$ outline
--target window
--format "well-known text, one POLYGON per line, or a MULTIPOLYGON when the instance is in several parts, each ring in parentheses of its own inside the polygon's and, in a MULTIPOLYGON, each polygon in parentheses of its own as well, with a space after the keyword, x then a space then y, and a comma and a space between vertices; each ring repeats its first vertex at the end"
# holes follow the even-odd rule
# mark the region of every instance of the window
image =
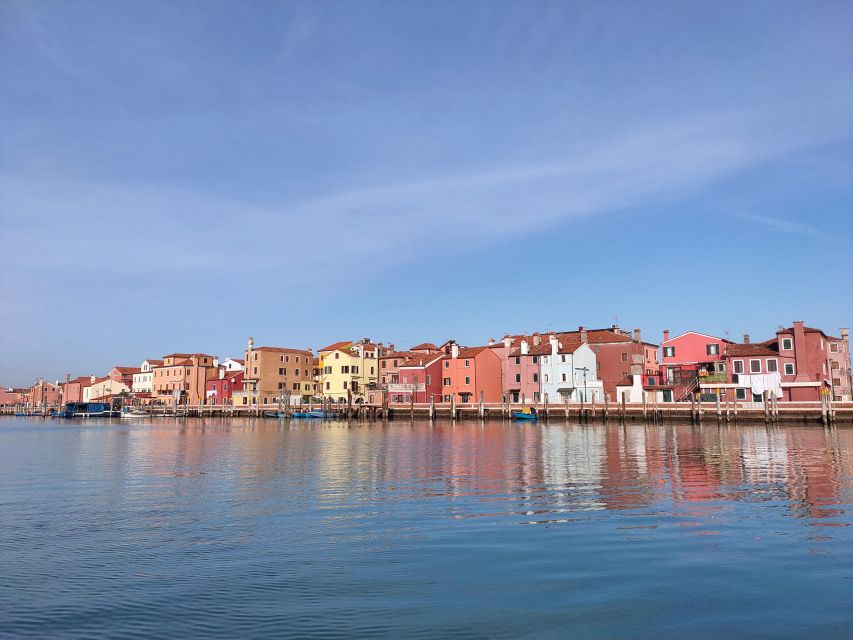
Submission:
POLYGON ((744 373, 744 364, 742 360, 737 360, 733 361, 733 372, 736 374, 740 374, 744 373))
POLYGON ((299 383, 293 383, 293 391, 299 391, 300 387, 299 383))
POLYGON ((300 358, 299 356, 295 356, 295 362, 298 363, 300 362, 300 358))
POLYGON ((298 368, 296 368, 294 372, 295 377, 300 375, 300 369, 298 368))
POLYGON ((664 357, 674 357, 675 355, 675 347, 673 346, 667 346, 663 348, 663 353, 664 357))
POLYGON ((332 372, 332 368, 331 366, 327 366, 325 367, 324 368, 324 374, 331 374, 332 372))
POLYGON ((356 364, 351 367, 353 375, 354 374, 358 374, 359 372, 359 368, 356 364))
POLYGON ((735 391, 735 398, 741 400, 745 400, 746 398, 746 390, 742 388, 737 388, 735 391))
POLYGON ((839 378, 833 378, 832 381, 832 385, 835 387, 839 387, 841 384, 841 379, 839 378))
POLYGON ((335 355, 335 359, 339 359, 339 353, 336 352, 335 355))
POLYGON ((258 371, 258 369, 259 368, 255 367, 253 369, 253 374, 256 375, 257 375, 258 371))
POLYGON ((450 402, 451 398, 451 396, 449 395, 444 395, 443 398, 445 402, 450 402))
POLYGON ((515 375, 515 382, 520 383, 521 381, 521 374, 517 373, 515 375))
POLYGON ((284 356, 282 355, 280 355, 280 362, 284 363, 284 356))
POLYGON ((387 369, 387 361, 383 360, 381 364, 381 368, 385 369, 386 367, 387 369))
POLYGON ((837 369, 841 366, 840 365, 838 361, 833 361, 830 366, 832 370, 833 369, 837 369))
POLYGON ((755 403, 759 403, 763 401, 763 397, 762 394, 757 394, 753 393, 752 396, 752 401, 755 403))
POLYGON ((327 381, 325 386, 326 390, 329 390, 330 388, 330 382, 327 381))
POLYGON ((286 355, 285 358, 285 362, 289 362, 289 355, 286 355))
POLYGON ((539 377, 538 373, 533 373, 533 382, 537 382, 539 381, 539 377))
POLYGON ((778 363, 776 359, 768 359, 766 362, 766 369, 768 373, 778 372, 778 363))
POLYGON ((345 365, 346 366, 342 366, 341 369, 342 374, 348 374, 350 370, 350 367, 345 365))
POLYGON ((750 362, 750 373, 761 373, 761 360, 756 359, 752 359, 750 362))
POLYGON ((628 360, 628 353, 626 352, 622 352, 621 355, 621 361, 623 362, 627 362, 628 360))
POLYGON ((396 367, 398 366, 398 360, 394 360, 393 362, 393 366, 396 367))
POLYGON ((347 381, 343 381, 343 389, 345 390, 347 389, 347 385, 348 385, 347 381))
POLYGON ((465 376, 465 385, 470 385, 470 377, 465 376))
POLYGON ((533 364, 537 364, 538 362, 538 356, 533 356, 532 359, 533 364))
POLYGON ((562 373, 561 376, 561 380, 562 382, 566 382, 567 380, 567 375, 566 373, 562 373))
POLYGON ((565 355, 561 355, 561 362, 564 363, 566 362, 566 357, 565 355))
POLYGON ((278 383, 278 389, 281 390, 285 389, 286 388, 286 384, 284 383, 278 383))
POLYGON ((788 338, 784 338, 782 341, 782 349, 785 350, 792 350, 792 339, 788 338))
POLYGON ((469 367, 470 365, 470 360, 466 359, 464 362, 464 366, 466 367, 469 367))
POLYGON ((285 376, 286 374, 286 369, 284 368, 279 368, 279 375, 281 376, 285 376))
POLYGON ((451 380, 449 377, 445 377, 442 381, 443 385, 448 386, 451 384, 451 380))
POLYGON ((726 366, 725 362, 717 362, 715 366, 717 372, 721 373, 725 373, 726 371, 726 366))
POLYGON ((719 353, 719 345, 717 344, 707 344, 706 347, 706 354, 709 355, 718 355, 719 353))
POLYGON ((833 342, 833 343, 830 344, 830 351, 833 352, 838 352, 838 343, 833 342))
POLYGON ((430 375, 426 375, 426 383, 427 385, 431 384, 431 377, 430 375))
POLYGON ((370 368, 370 375, 373 375, 374 373, 374 368, 372 365, 370 368))
POLYGON ((513 392, 512 395, 512 402, 514 403, 518 403, 519 401, 519 393, 517 392, 513 392))
POLYGON ((543 377, 543 382, 547 384, 548 382, 549 384, 549 374, 545 373, 543 377))
POLYGON ((518 365, 520 364, 520 357, 516 356, 518 357, 515 357, 515 364, 518 365))
POLYGON ((795 368, 794 363, 785 363, 784 366, 784 371, 785 375, 795 375, 795 368))

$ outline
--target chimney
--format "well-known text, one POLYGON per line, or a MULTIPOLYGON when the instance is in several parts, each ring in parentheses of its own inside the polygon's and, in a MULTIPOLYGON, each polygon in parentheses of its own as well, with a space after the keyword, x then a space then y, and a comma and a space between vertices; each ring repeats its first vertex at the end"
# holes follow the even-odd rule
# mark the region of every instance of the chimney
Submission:
POLYGON ((551 354, 552 356, 557 354, 559 346, 557 338, 555 334, 549 334, 549 341, 551 349, 551 354))
POLYGON ((637 328, 636 327, 633 331, 633 340, 638 343, 641 342, 641 329, 637 328))
POLYGON ((848 342, 849 342, 849 328, 840 328, 840 335, 843 341, 848 342))
POLYGON ((505 335, 503 339, 503 341, 505 349, 509 349, 509 348, 512 344, 512 339, 509 335, 505 335))
POLYGON ((527 355, 529 352, 529 346, 526 340, 522 338, 520 345, 520 351, 521 355, 527 355))
POLYGON ((748 334, 743 334, 743 344, 750 344, 750 335, 748 334))
POLYGON ((457 343, 453 342, 451 345, 451 357, 455 359, 456 358, 458 358, 459 354, 459 347, 457 343))
POLYGON ((495 339, 493 338, 489 338, 488 341, 488 346, 493 346, 495 343, 495 339))
POLYGON ((584 326, 580 325, 582 326, 579 326, 578 331, 584 331, 584 326))
POLYGON ((582 343, 587 343, 588 341, 588 333, 582 326, 580 329, 580 339, 582 343))
POLYGON ((663 332, 663 341, 665 341, 669 340, 670 332, 668 329, 664 329, 663 332))
POLYGON ((252 337, 250 337, 248 338, 247 347, 250 352, 253 349, 254 345, 254 341, 252 337))
MULTIPOLYGON (((390 352, 394 352, 395 350, 395 346, 393 343, 389 343, 388 348, 390 352)), ((380 346, 382 346, 381 344, 380 342, 380 346)))
POLYGON ((96 375, 92 374, 90 377, 90 383, 93 384, 95 383, 96 379, 96 375))
POLYGON ((535 346, 539 346, 541 342, 541 337, 539 333, 537 332, 532 333, 533 339, 533 345, 535 346))

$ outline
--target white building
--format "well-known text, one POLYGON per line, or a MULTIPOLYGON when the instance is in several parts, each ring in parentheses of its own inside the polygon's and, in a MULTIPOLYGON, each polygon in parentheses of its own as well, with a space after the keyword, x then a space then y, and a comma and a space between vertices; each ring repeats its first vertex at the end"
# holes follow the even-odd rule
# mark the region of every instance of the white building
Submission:
POLYGON ((232 358, 226 358, 219 366, 224 368, 226 372, 230 372, 245 371, 245 360, 232 358))
POLYGON ((141 363, 139 373, 134 373, 132 380, 132 391, 135 393, 151 393, 153 388, 153 368, 163 365, 163 360, 146 360, 141 363))
POLYGON ((541 357, 541 387, 543 395, 547 394, 550 402, 581 402, 604 402, 604 383, 598 379, 597 362, 596 355, 586 342, 560 342, 555 334, 549 336, 550 353, 541 357))

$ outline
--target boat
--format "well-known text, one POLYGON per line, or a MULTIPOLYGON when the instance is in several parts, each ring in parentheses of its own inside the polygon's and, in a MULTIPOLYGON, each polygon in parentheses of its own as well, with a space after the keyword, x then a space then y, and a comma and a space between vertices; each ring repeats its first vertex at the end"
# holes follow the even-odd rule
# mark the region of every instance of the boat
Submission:
POLYGON ((525 421, 534 421, 538 420, 538 414, 536 408, 524 407, 519 410, 512 412, 512 417, 514 420, 525 421))
POLYGON ((86 418, 101 417, 115 417, 119 416, 121 412, 113 409, 109 403, 97 402, 81 402, 77 403, 67 403, 64 413, 64 418, 69 418, 82 417, 86 418))
POLYGON ((337 416, 337 412, 328 410, 318 409, 316 410, 293 412, 291 415, 292 418, 307 419, 320 419, 333 418, 337 416))
POLYGON ((262 416, 266 418, 275 418, 279 419, 286 418, 287 414, 282 411, 273 411, 269 410, 262 412, 262 416))
POLYGON ((128 407, 123 407, 121 413, 120 417, 124 419, 135 419, 146 418, 150 417, 150 414, 138 408, 128 407))

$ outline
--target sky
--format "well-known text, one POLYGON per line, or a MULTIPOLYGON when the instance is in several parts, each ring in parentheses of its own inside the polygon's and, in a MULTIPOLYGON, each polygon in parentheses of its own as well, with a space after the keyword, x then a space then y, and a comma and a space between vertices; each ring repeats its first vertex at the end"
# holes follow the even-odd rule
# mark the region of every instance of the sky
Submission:
POLYGON ((250 335, 260 345, 318 349, 332 342, 367 337, 403 348, 423 341, 477 344, 511 333, 619 325, 659 342, 663 329, 765 339, 796 319, 833 333, 853 322, 853 4, 847 2, 304 2, 58 2, 0 2, 0 386, 28 386, 38 377, 97 374, 176 351, 240 357, 250 335))

